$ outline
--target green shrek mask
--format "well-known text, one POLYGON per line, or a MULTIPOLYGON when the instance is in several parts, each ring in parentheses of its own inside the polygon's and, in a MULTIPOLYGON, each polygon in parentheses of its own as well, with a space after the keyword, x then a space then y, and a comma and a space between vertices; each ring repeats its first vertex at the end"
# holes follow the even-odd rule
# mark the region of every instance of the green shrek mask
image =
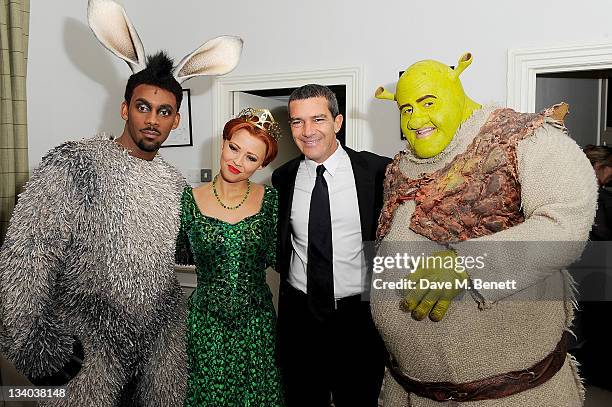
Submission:
POLYGON ((400 110, 402 131, 416 156, 423 158, 429 158, 435 156, 444 150, 452 140, 460 125, 472 115, 473 111, 482 107, 469 98, 464 92, 459 76, 472 62, 472 57, 470 53, 466 53, 459 60, 456 68, 452 68, 442 63, 431 60, 426 60, 418 62, 409 67, 401 76, 396 87, 396 95, 380 87, 376 91, 376 97, 380 99, 395 100, 400 110))

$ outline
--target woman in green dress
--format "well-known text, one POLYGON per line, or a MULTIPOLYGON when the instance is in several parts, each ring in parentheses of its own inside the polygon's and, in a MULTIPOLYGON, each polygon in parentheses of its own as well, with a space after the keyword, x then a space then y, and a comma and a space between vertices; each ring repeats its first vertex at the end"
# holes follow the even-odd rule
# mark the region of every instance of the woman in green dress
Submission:
POLYGON ((177 261, 184 263, 186 258, 191 258, 196 266, 198 285, 188 301, 188 317, 187 350, 189 365, 189 376, 185 406, 257 406, 275 407, 283 405, 282 390, 276 361, 275 342, 276 319, 270 290, 266 282, 266 267, 274 266, 276 249, 277 193, 272 187, 252 183, 249 178, 255 171, 264 167, 276 157, 279 127, 268 110, 245 109, 235 118, 226 123, 224 130, 220 172, 212 182, 193 189, 188 186, 184 191, 181 203, 181 226, 177 244, 177 261))

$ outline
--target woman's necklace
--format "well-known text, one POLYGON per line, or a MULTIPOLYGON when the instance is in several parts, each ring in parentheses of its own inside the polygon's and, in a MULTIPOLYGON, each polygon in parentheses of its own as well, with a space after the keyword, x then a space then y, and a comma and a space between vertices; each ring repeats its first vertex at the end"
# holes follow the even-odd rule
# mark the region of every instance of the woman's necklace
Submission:
POLYGON ((229 210, 233 210, 237 209, 241 206, 243 205, 250 193, 251 186, 251 182, 250 179, 247 179, 247 189, 245 194, 243 198, 240 203, 234 206, 229 206, 222 202, 220 198, 216 189, 216 184, 218 176, 218 173, 214 178, 212 184, 212 189, 215 197, 219 204, 224 208, 229 210))

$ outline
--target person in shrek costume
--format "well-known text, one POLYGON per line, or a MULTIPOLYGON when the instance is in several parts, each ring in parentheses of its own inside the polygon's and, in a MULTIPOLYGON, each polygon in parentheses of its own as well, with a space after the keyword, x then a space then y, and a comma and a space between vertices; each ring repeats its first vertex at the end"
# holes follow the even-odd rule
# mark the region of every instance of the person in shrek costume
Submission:
POLYGON ((595 214, 597 187, 592 168, 577 144, 568 136, 562 120, 563 103, 536 114, 519 113, 511 109, 480 105, 466 95, 458 76, 472 63, 472 55, 462 55, 455 69, 431 59, 410 65, 398 81, 395 95, 379 87, 376 97, 395 101, 400 109, 402 131, 407 140, 407 148, 396 155, 386 172, 385 201, 376 236, 381 247, 399 241, 406 248, 413 244, 429 245, 424 255, 441 261, 418 266, 404 277, 417 283, 399 297, 372 290, 372 315, 390 354, 384 389, 384 407, 456 405, 485 406, 581 406, 584 393, 574 360, 566 353, 573 315, 572 279, 563 269, 580 255, 595 214), (474 244, 491 242, 483 267, 456 267, 459 258, 481 255, 474 244), (475 281, 508 281, 505 287, 494 290, 476 289, 475 281), (421 280, 438 282, 436 289, 418 284, 421 280), (542 290, 559 293, 542 299, 542 290), (439 288, 450 282, 449 289, 439 288))

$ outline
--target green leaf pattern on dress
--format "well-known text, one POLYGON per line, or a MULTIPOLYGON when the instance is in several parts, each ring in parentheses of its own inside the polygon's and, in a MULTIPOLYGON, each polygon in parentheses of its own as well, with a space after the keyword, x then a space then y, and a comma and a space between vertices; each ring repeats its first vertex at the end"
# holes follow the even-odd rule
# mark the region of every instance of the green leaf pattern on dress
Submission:
MULTIPOLYGON (((266 186, 260 212, 233 224, 202 214, 197 206, 190 187, 185 189, 181 201, 181 235, 178 240, 178 245, 188 243, 195 263, 198 280, 197 288, 189 299, 187 344, 189 363, 189 378, 185 406, 192 407, 215 406, 262 406, 271 407, 283 405, 282 390, 275 352, 276 334, 276 318, 272 302, 272 295, 266 281, 266 268, 274 265, 276 248, 278 199, 276 189, 266 186)), ((182 247, 177 247, 177 252, 184 251, 182 247)))

